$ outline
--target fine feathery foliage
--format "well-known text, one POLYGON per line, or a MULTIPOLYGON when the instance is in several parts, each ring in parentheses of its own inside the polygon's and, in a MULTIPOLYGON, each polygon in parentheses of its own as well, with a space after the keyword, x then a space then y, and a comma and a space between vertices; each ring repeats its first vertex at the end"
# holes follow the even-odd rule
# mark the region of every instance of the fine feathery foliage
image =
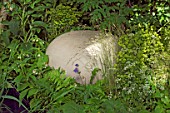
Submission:
MULTIPOLYGON (((92 39, 92 41, 91 42, 99 49, 94 56, 92 56, 90 63, 89 62, 90 67, 96 67, 92 72, 91 80, 96 76, 99 74, 103 75, 102 76, 106 81, 105 87, 106 85, 110 91, 114 86, 115 80, 115 79, 113 75, 112 75, 114 72, 114 66, 116 62, 117 55, 119 50, 118 39, 118 37, 113 35, 110 33, 100 33, 96 39, 92 39)), ((93 52, 93 49, 92 50, 93 52)))

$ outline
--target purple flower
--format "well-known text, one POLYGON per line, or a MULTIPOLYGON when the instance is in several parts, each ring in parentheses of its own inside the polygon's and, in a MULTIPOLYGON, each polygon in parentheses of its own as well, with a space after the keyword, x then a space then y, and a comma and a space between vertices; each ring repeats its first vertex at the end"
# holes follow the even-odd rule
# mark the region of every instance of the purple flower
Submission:
POLYGON ((73 71, 76 73, 79 73, 79 69, 77 68, 76 67, 73 71))
POLYGON ((80 65, 76 64, 74 65, 77 67, 80 65))

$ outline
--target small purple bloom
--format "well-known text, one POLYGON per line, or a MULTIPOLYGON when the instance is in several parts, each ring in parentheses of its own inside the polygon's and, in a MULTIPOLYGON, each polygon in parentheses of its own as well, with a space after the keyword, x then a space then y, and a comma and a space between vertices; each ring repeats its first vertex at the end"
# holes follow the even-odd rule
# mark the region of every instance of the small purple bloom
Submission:
POLYGON ((74 65, 77 67, 80 65, 76 64, 74 65))
POLYGON ((76 67, 73 71, 76 73, 79 73, 79 69, 77 68, 76 67))

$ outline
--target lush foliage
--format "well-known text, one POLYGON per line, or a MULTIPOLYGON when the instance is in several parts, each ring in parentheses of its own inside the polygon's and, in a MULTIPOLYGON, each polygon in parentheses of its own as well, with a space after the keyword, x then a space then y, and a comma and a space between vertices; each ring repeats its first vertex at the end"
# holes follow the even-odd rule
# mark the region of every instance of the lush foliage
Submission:
POLYGON ((87 12, 86 16, 88 16, 91 23, 97 27, 99 29, 100 26, 101 30, 107 30, 112 32, 116 35, 121 35, 122 33, 122 29, 124 30, 128 28, 129 28, 130 25, 142 24, 146 25, 147 24, 155 25, 154 26, 159 28, 169 23, 170 21, 170 10, 169 6, 170 4, 168 1, 168 0, 161 1, 143 0, 138 1, 132 0, 92 0, 94 1, 88 0, 76 0, 80 3, 82 3, 82 10, 85 12, 87 12))
POLYGON ((159 0, 158 1, 146 0, 148 1, 142 0, 138 2, 134 0, 132 0, 130 4, 133 10, 133 12, 131 12, 131 24, 136 24, 138 23, 145 24, 149 23, 157 27, 163 26, 167 24, 169 22, 170 22, 170 15, 169 11, 170 13, 170 7, 169 9, 170 2, 169 4, 168 0, 159 1, 159 0))
MULTIPOLYGON (((47 14, 45 13, 48 8, 52 7, 52 3, 54 2, 47 1, 43 1, 43 2, 39 0, 33 2, 30 0, 21 0, 21 1, 16 3, 11 1, 12 2, 4 2, 4 5, 8 13, 8 18, 12 18, 11 19, 4 21, 3 24, 7 26, 4 28, 4 32, 2 34, 2 38, 6 44, 7 45, 9 44, 12 39, 18 39, 23 41, 24 42, 29 42, 29 39, 40 33, 41 31, 46 30, 47 26, 48 25, 44 22, 47 21, 47 14)), ((41 38, 45 38, 45 35, 44 37, 41 38)))
MULTIPOLYGON (((65 113, 73 113, 77 112, 84 113, 134 113, 138 112, 143 113, 170 113, 170 43, 170 29, 169 24, 170 20, 170 9, 168 0, 161 1, 143 0, 139 1, 131 0, 59 0, 26 0, 10 1, 0 3, 0 7, 5 7, 7 14, 7 19, 1 23, 5 25, 0 32, 0 91, 0 112, 4 112, 4 108, 8 113, 11 109, 4 105, 4 101, 7 99, 11 99, 17 102, 28 112, 32 112, 65 113), (84 29, 85 24, 89 24, 91 29, 92 28, 109 31, 118 37, 120 49, 115 66, 113 64, 111 54, 104 54, 105 60, 103 64, 104 71, 106 78, 97 82, 96 84, 82 85, 76 83, 74 79, 67 77, 65 71, 61 69, 51 69, 48 65, 48 56, 45 55, 45 51, 49 41, 58 35, 71 30, 78 29, 84 29), (19 98, 3 93, 10 88, 15 88, 20 93, 19 98), (28 108, 21 100, 27 100, 29 104, 28 108), (87 22, 91 21, 92 25, 87 22)), ((105 51, 115 50, 114 46, 107 47, 105 43, 102 45, 108 48, 105 51)), ((100 69, 97 68, 92 71, 92 79, 100 69)))
POLYGON ((113 31, 117 30, 119 31, 115 33, 119 33, 120 32, 119 30, 124 27, 124 24, 128 24, 128 20, 127 20, 126 16, 128 16, 131 10, 129 7, 126 7, 126 0, 93 0, 94 1, 88 0, 78 0, 78 2, 83 3, 83 8, 82 6, 83 11, 88 12, 89 10, 90 14, 87 16, 90 16, 90 22, 94 25, 99 25, 99 27, 103 30, 108 30, 113 32, 113 31))
POLYGON ((69 6, 65 6, 61 4, 59 5, 55 8, 51 8, 48 12, 47 10, 47 14, 49 14, 49 19, 50 23, 48 31, 49 31, 49 36, 50 34, 49 38, 53 38, 52 39, 64 32, 66 32, 71 29, 72 29, 72 26, 76 23, 77 23, 80 16, 81 16, 81 12, 78 12, 76 8, 72 8, 69 6))
MULTIPOLYGON (((35 37, 28 43, 22 43, 17 40, 13 40, 9 46, 2 48, 4 49, 2 53, 1 51, 0 57, 1 55, 1 64, 0 68, 2 73, 1 72, 1 77, 2 77, 6 80, 3 82, 7 84, 1 84, 5 86, 5 87, 2 86, 1 88, 13 88, 17 87, 17 89, 23 89, 23 87, 27 87, 27 86, 31 87, 33 85, 33 81, 37 78, 35 77, 41 77, 43 73, 47 71, 46 67, 48 59, 48 58, 43 52, 45 48, 44 47, 44 42, 40 39, 36 37, 35 37), (34 48, 33 46, 34 44, 34 48)), ((24 94, 21 94, 21 98, 23 98, 22 95, 24 94)))
POLYGON ((119 41, 119 44, 122 48, 120 52, 119 51, 119 56, 116 75, 117 76, 116 83, 117 83, 115 92, 118 97, 120 96, 121 97, 128 101, 130 105, 135 106, 144 106, 148 109, 152 111, 154 109, 155 105, 155 101, 153 101, 153 94, 155 94, 157 89, 164 90, 165 90, 166 86, 165 85, 169 79, 169 63, 164 63, 169 61, 169 55, 168 51, 165 51, 164 48, 163 44, 160 39, 164 37, 156 33, 153 27, 149 27, 147 28, 139 28, 142 30, 136 31, 138 32, 128 34, 121 37, 119 41))

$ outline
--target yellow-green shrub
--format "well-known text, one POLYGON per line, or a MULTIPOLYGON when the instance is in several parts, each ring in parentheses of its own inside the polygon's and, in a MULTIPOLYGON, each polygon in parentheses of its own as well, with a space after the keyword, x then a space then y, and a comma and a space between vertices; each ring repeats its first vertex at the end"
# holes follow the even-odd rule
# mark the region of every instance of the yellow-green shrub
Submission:
POLYGON ((123 97, 131 106, 131 104, 137 106, 140 104, 144 103, 147 107, 151 105, 152 104, 153 105, 151 98, 152 94, 156 92, 155 91, 154 87, 163 88, 162 86, 165 84, 167 75, 167 70, 160 70, 166 65, 161 61, 164 61, 163 56, 164 58, 163 53, 165 53, 163 44, 161 41, 162 37, 155 31, 153 27, 148 27, 146 28, 142 27, 134 33, 124 35, 124 36, 120 37, 119 44, 121 47, 121 51, 119 52, 117 64, 116 69, 116 95, 119 97, 123 97))
POLYGON ((55 8, 51 8, 47 13, 49 14, 49 25, 50 23, 49 28, 49 33, 50 37, 49 35, 50 38, 54 38, 62 33, 67 31, 70 30, 71 30, 71 28, 74 24, 78 22, 79 17, 81 17, 82 13, 81 15, 81 11, 80 13, 77 8, 73 8, 69 6, 66 6, 61 4, 59 5, 55 8))

